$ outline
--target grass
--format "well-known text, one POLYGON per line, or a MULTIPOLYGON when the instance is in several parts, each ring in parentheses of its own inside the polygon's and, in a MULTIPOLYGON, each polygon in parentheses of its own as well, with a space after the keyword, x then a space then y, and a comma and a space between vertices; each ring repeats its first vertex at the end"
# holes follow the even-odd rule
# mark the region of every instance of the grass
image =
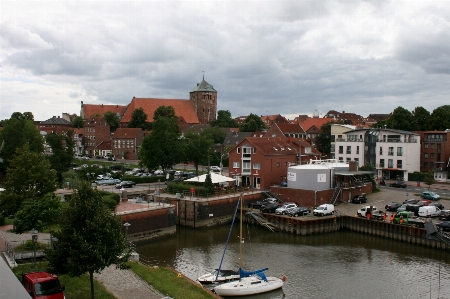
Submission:
MULTIPOLYGON (((67 299, 91 299, 90 281, 88 273, 78 277, 71 277, 67 275, 59 275, 58 277, 61 283, 65 288, 64 294, 67 299)), ((96 299, 118 299, 107 291, 104 286, 100 283, 94 279, 94 291, 96 299)), ((34 270, 34 264, 23 264, 16 267, 12 268, 12 270, 20 282, 22 273, 33 272, 34 270)), ((35 264, 39 271, 45 271, 47 267, 48 262, 39 262, 35 264)))
POLYGON ((175 299, 203 299, 218 298, 210 293, 201 286, 185 278, 181 274, 179 275, 168 268, 150 267, 134 262, 129 262, 128 264, 133 272, 135 273, 145 281, 163 294, 171 297, 175 299))

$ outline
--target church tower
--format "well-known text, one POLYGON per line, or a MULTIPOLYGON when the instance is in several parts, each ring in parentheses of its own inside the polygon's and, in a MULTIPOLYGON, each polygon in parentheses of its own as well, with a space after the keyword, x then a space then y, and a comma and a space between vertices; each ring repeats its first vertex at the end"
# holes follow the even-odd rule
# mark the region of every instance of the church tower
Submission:
POLYGON ((203 75, 203 79, 190 93, 190 100, 198 117, 200 124, 208 124, 211 120, 216 120, 217 108, 217 91, 210 84, 205 81, 203 75))

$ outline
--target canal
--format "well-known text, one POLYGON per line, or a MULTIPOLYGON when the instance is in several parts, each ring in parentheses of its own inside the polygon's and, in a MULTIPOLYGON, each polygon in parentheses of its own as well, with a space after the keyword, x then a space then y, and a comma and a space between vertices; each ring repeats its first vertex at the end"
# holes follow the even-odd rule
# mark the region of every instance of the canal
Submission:
MULTIPOLYGON (((287 281, 281 290, 261 295, 245 297, 253 299, 302 298, 450 298, 450 256, 448 252, 348 231, 302 236, 283 232, 275 233, 251 224, 244 224, 243 266, 247 269, 254 269, 268 267, 267 275, 280 277, 286 275, 287 281)), ((150 240, 137 246, 138 253, 150 260, 153 265, 170 266, 193 280, 199 276, 219 267, 229 231, 228 225, 204 229, 177 228, 177 234, 156 240, 150 240)), ((230 241, 224 259, 222 268, 236 270, 239 266, 239 228, 236 224, 232 231, 230 241)))

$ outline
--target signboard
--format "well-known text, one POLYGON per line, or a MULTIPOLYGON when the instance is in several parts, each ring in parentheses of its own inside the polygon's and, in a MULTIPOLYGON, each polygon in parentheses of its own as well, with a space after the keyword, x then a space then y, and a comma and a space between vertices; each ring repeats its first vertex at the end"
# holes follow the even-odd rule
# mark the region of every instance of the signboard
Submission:
POLYGON ((317 182, 324 182, 328 181, 326 179, 326 174, 317 174, 317 182))
POLYGON ((287 180, 290 181, 296 181, 296 173, 292 172, 288 172, 287 175, 287 180))

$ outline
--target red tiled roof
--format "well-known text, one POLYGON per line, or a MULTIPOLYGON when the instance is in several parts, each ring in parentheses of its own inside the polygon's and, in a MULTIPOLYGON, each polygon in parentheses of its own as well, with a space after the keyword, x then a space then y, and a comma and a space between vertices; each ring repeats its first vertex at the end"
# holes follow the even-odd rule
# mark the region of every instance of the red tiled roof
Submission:
POLYGON ((112 138, 119 138, 123 139, 130 138, 137 138, 137 136, 143 132, 141 128, 117 128, 112 138))
POLYGON ((283 123, 279 123, 275 125, 284 133, 303 133, 305 132, 301 126, 297 124, 283 123))
POLYGON ((111 142, 109 141, 103 141, 94 148, 97 150, 111 150, 111 142))
POLYGON ((286 138, 269 138, 251 137, 247 137, 239 144, 244 144, 247 142, 251 144, 263 153, 267 155, 296 155, 298 152, 298 148, 293 144, 286 138))
POLYGON ((309 118, 300 123, 300 125, 306 133, 311 127, 316 126, 319 130, 323 124, 333 121, 333 119, 331 118, 309 118))
POLYGON ((105 112, 110 111, 114 113, 119 113, 120 117, 121 116, 123 115, 125 111, 127 106, 117 105, 109 105, 99 104, 101 105, 93 104, 82 104, 82 115, 85 119, 90 117, 93 115, 98 115, 103 116, 105 112))
POLYGON ((152 123, 155 110, 161 106, 171 106, 174 108, 176 116, 182 116, 187 123, 192 124, 198 124, 199 122, 198 117, 191 102, 189 100, 173 99, 142 98, 133 98, 126 111, 121 121, 122 122, 126 123, 130 122, 133 111, 138 108, 142 108, 147 115, 147 121, 152 123))

